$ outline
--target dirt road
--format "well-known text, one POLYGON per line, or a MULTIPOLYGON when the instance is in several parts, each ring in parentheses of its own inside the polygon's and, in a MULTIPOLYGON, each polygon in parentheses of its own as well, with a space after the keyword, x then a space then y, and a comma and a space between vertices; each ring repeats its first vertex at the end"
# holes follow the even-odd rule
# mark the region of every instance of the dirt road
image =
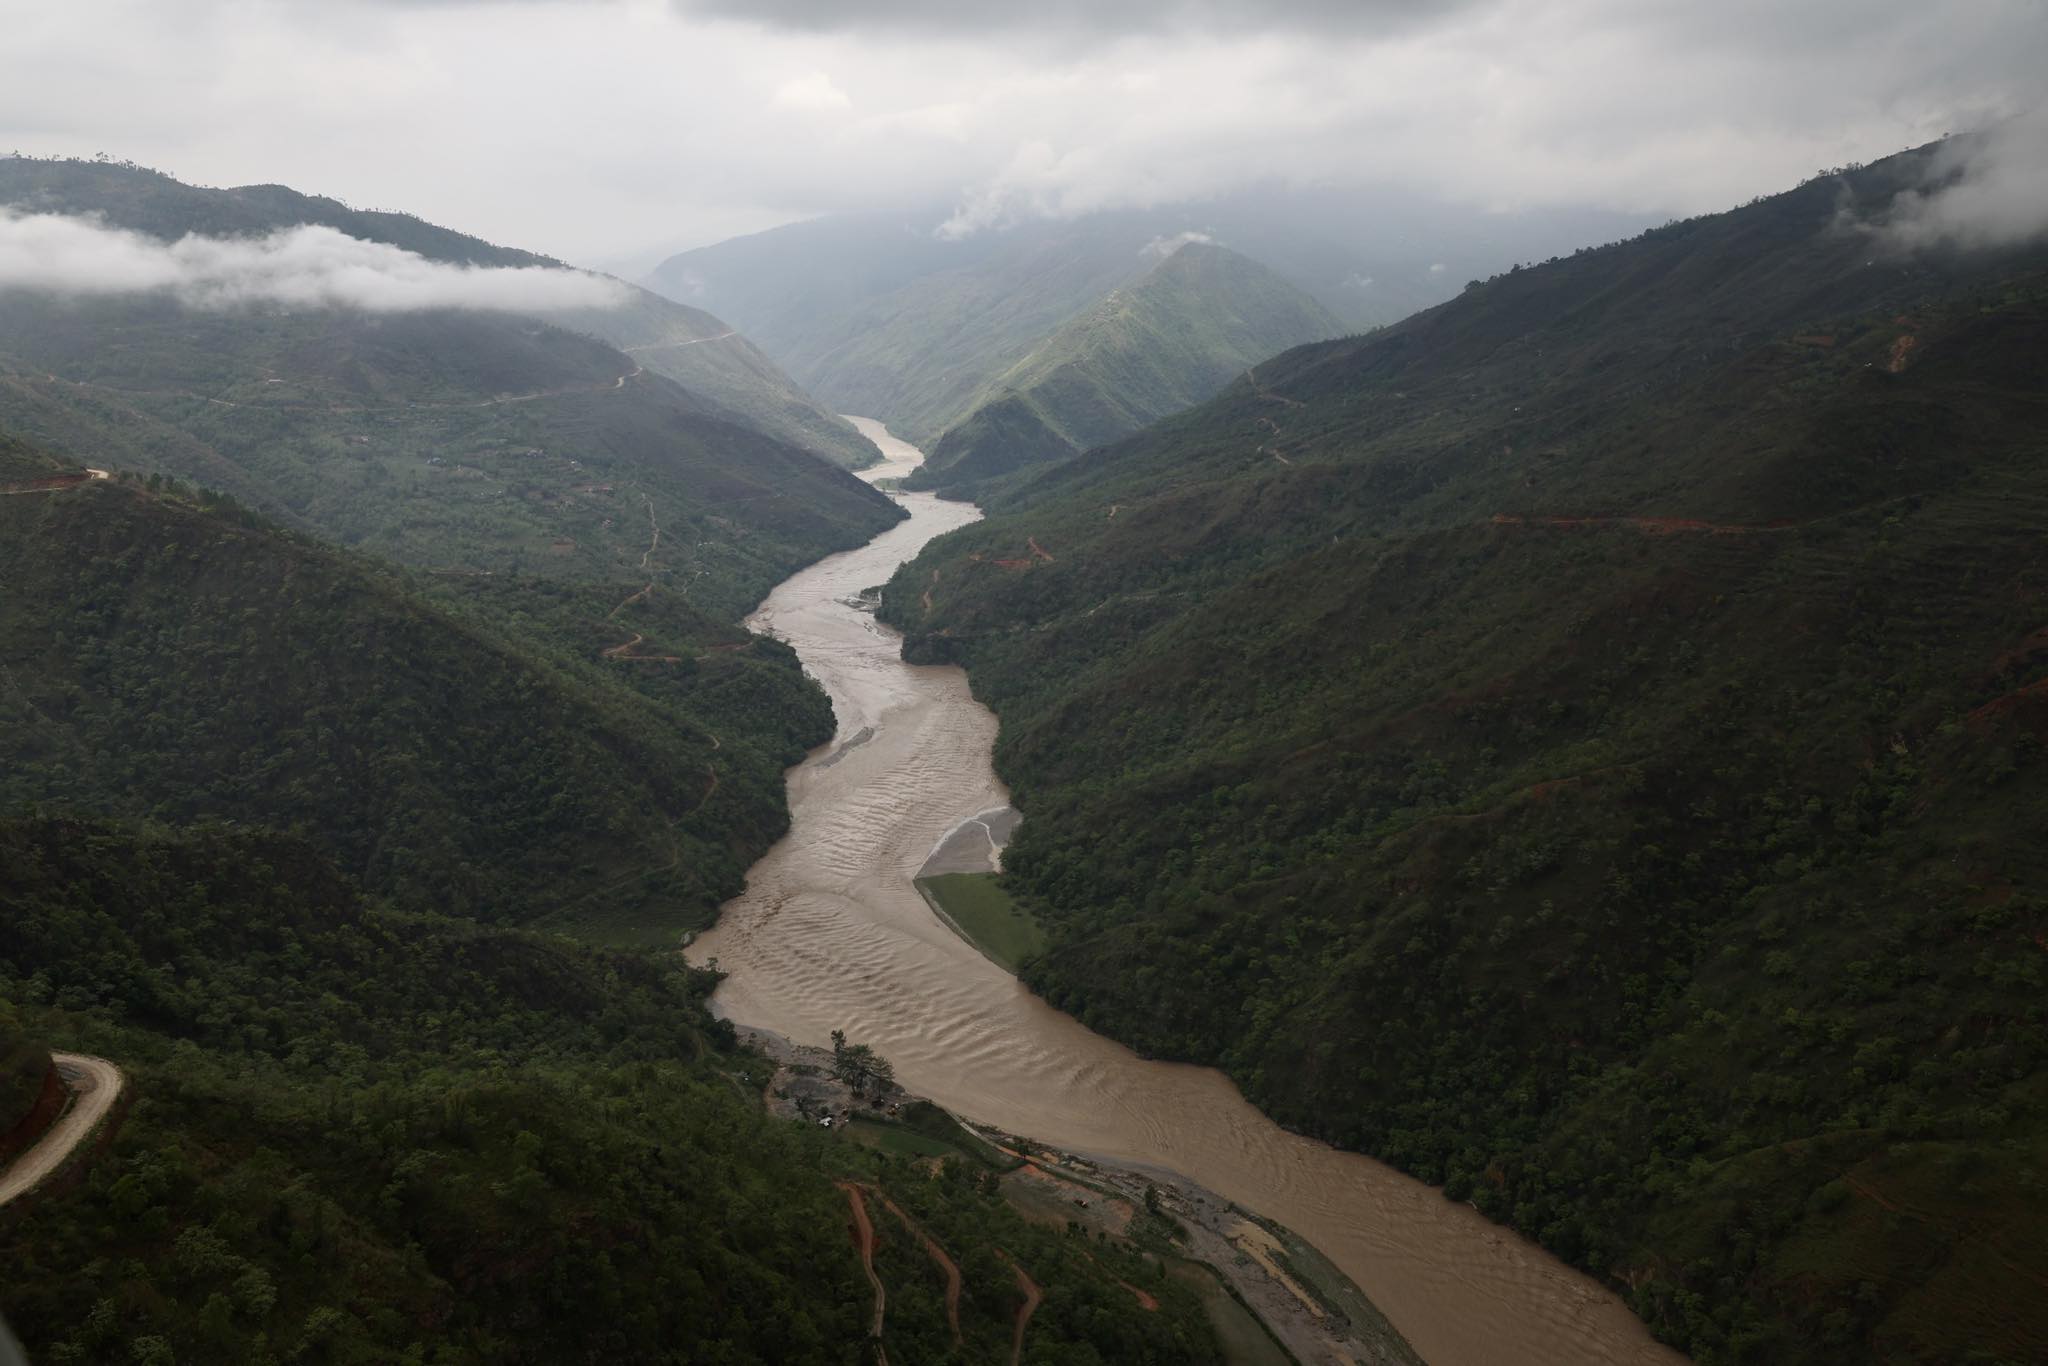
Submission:
POLYGON ((56 492, 78 487, 90 482, 111 479, 111 474, 107 470, 88 467, 80 473, 55 475, 16 484, 0 485, 0 495, 9 495, 56 492))
POLYGON ((849 1181, 836 1181, 836 1185, 847 1195, 853 1219, 853 1230, 863 1269, 874 1293, 874 1300, 870 1334, 879 1349, 884 1327, 886 1310, 886 1292, 873 1264, 875 1237, 861 1187, 849 1181))
POLYGON ((736 335, 734 328, 715 335, 679 341, 669 341, 636 345, 620 348, 624 352, 630 353, 690 346, 727 339, 736 335))
POLYGON ((1008 1253, 998 1252, 1010 1264, 1019 1288, 1025 1296, 1024 1302, 1019 1306, 1015 1320, 1011 1366, 1019 1366, 1022 1358, 1025 1334, 1029 1321, 1043 1300, 1042 1290, 1017 1262, 1008 1253))
POLYGON ((957 1265, 938 1242, 916 1221, 907 1214, 890 1198, 882 1196, 883 1204, 923 1246, 928 1256, 940 1270, 946 1281, 944 1304, 955 1348, 963 1341, 959 1318, 959 1308, 963 1286, 962 1275, 957 1265))
POLYGON ((122 1089, 125 1077, 113 1063, 93 1056, 59 1052, 51 1055, 74 1099, 39 1142, 0 1175, 0 1206, 26 1193, 59 1168, 84 1139, 100 1124, 122 1089))

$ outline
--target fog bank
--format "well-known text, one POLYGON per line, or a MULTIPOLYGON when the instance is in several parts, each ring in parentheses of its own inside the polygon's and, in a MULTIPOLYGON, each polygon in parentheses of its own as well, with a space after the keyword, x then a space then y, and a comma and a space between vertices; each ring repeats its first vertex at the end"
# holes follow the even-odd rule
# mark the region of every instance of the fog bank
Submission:
POLYGON ((476 267, 435 261, 388 244, 359 239, 325 226, 301 225, 258 238, 185 237, 170 243, 82 217, 0 211, 0 287, 70 295, 167 294, 192 307, 219 309, 261 304, 390 312, 445 308, 533 312, 614 307, 624 301, 627 288, 615 280, 574 270, 546 267, 476 267))

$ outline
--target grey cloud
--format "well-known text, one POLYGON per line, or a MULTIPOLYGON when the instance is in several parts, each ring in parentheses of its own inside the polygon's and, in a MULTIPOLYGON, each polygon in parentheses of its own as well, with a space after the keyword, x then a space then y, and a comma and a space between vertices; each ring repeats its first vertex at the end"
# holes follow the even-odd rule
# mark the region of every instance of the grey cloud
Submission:
POLYGON ((954 235, 1115 210, 1191 206, 1174 226, 1207 225, 1198 206, 1261 186, 1407 189, 1488 211, 1571 205, 1649 214, 1700 212, 1793 184, 1819 167, 1869 159, 2001 116, 2038 98, 2048 51, 2048 11, 2039 0, 1722 0, 1454 0, 1443 7, 1414 0, 1044 0, 616 0, 333 0, 317 5, 206 0, 79 0, 31 7, 0 47, 0 149, 132 157, 214 185, 271 181, 417 213, 496 240, 572 259, 647 262, 673 250, 818 214, 945 204, 954 235))
POLYGON ((767 27, 808 32, 860 33, 887 30, 933 36, 969 37, 990 34, 1134 36, 1177 32, 1338 31, 1351 34, 1401 30, 1441 21, 1465 9, 1498 0, 1263 0, 1044 0, 1030 5, 1010 0, 670 0, 680 13, 748 21, 767 27))
POLYGON ((381 313, 453 308, 532 312, 615 307, 626 299, 626 287, 614 280, 573 270, 541 267, 485 268, 438 263, 388 244, 360 240, 324 226, 302 225, 260 238, 213 238, 190 236, 167 243, 81 217, 0 211, 0 287, 79 295, 168 294, 194 307, 225 308, 261 303, 305 307, 346 307, 381 313))
POLYGON ((1216 244, 1216 239, 1208 233, 1190 229, 1168 236, 1155 236, 1140 249, 1139 256, 1150 259, 1165 259, 1189 243, 1216 244))
POLYGON ((1891 245, 1909 250, 1938 246, 1984 248, 2016 245, 2048 237, 2048 109, 2042 109, 1945 144, 1933 159, 1926 189, 1901 194, 1878 234, 1891 245))

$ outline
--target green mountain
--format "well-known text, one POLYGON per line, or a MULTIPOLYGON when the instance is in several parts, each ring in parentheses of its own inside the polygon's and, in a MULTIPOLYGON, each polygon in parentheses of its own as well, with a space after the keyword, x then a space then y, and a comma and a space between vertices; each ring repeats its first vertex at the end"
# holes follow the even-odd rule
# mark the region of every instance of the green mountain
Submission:
POLYGON ((987 388, 984 399, 937 438, 924 465, 906 482, 909 487, 956 487, 1108 443, 1207 398, 1247 367, 1303 341, 1335 336, 1345 329, 1334 316, 1276 274, 1236 253, 1208 243, 1184 243, 1138 281, 1118 289, 1065 324, 987 388))
POLYGON ((826 411, 744 336, 711 314, 674 302, 643 289, 633 288, 626 304, 612 309, 556 313, 551 322, 606 340, 648 371, 670 378, 730 421, 855 470, 880 462, 880 451, 842 417, 826 411))
POLYGON ((676 254, 648 274, 648 287, 731 320, 816 393, 843 410, 879 415, 928 446, 947 422, 930 420, 949 392, 947 371, 963 366, 973 372, 955 403, 1016 360, 1059 324, 1146 268, 1146 250, 1200 233, 1266 265, 1356 331, 1391 323, 1452 296, 1466 279, 1638 231, 1651 217, 1565 209, 1482 214, 1395 188, 1344 190, 1271 184, 1214 199, 1094 214, 1082 220, 1005 222, 964 232, 949 230, 950 208, 837 215, 788 225, 676 254), (978 348, 1019 327, 1018 348, 984 357, 978 348))
MULTIPOLYGON (((943 1113, 913 1104, 862 1140, 766 1112, 768 1065, 705 1009, 716 980, 672 953, 679 931, 706 922, 787 823, 782 770, 831 731, 830 705, 787 648, 734 624, 777 578, 891 524, 900 511, 845 471, 751 429, 589 336, 503 314, 183 309, 167 301, 59 301, 25 290, 0 307, 0 407, 64 438, 61 456, 0 434, 0 1144, 32 1120, 52 1047, 114 1058, 130 1084, 104 1137, 0 1218, 0 1307, 38 1362, 823 1362, 995 1360, 1020 1338, 1035 1360, 1214 1363, 1220 1357, 1197 1292, 1133 1246, 1083 1241, 1019 1215, 943 1113), (871 1271, 848 1232, 863 1207, 876 1223, 871 1271), (314 531, 435 569, 403 568, 314 536, 314 531)), ((449 259, 490 249, 403 221, 402 230, 449 259)))
POLYGON ((566 940, 395 911, 359 897, 308 842, 270 832, 0 816, 0 1063, 14 1038, 47 1037, 118 1061, 132 1098, 110 1139, 64 1187, 11 1206, 0 1220, 1 1304, 36 1362, 581 1362, 853 1363, 869 1361, 874 1294, 850 1239, 847 1183, 860 1182, 875 1222, 887 1312, 879 1348, 897 1361, 1002 1360, 1013 1338, 1021 1266, 1045 1294, 1025 1339, 1034 1359, 1203 1364, 1220 1360, 1192 1291, 1137 1255, 1025 1222, 958 1159, 938 1171, 763 1112, 765 1060, 741 1051, 702 1005, 716 979, 668 957, 599 952, 566 940), (933 1238, 962 1274, 955 1333, 939 1271, 895 1209, 933 1238))
MULTIPOLYGON (((561 266, 551 258, 495 245, 399 213, 356 210, 329 198, 311 196, 277 185, 216 189, 191 186, 143 168, 113 163, 16 158, 0 162, 0 204, 22 211, 95 216, 110 224, 165 240, 183 237, 255 237, 309 223, 330 227, 356 238, 400 247, 434 261, 481 266, 561 266)), ((621 348, 649 370, 676 381, 719 415, 789 444, 855 468, 876 462, 880 453, 845 420, 824 410, 747 340, 718 318, 637 287, 621 285, 628 298, 617 309, 554 312, 546 320, 621 348)))
POLYGON ((151 481, 95 480, 64 491, 0 495, 0 579, 9 607, 0 624, 0 801, 63 802, 85 810, 183 823, 214 818, 302 831, 362 885, 402 906, 499 922, 545 922, 611 938, 670 943, 740 889, 746 868, 787 826, 780 771, 831 732, 830 706, 786 650, 641 582, 586 586, 496 577, 445 582, 432 594, 388 569, 272 527, 221 501, 151 481))
POLYGON ((1054 1004, 1152 1054, 1222 1064, 1279 1121, 1400 1165, 1613 1283, 1658 1332, 1704 1362, 2033 1361, 2048 1347, 2048 994, 2043 677, 2048 491, 2048 247, 1904 253, 1880 231, 1902 193, 1942 184, 1964 144, 1815 179, 1792 192, 1488 281, 1394 329, 1287 352, 1193 411, 997 492, 989 519, 937 542, 890 583, 883 604, 915 661, 960 661, 1002 722, 996 763, 1028 817, 1005 859, 1007 883, 1051 936, 1025 977, 1054 1004))
POLYGON ((883 418, 897 435, 925 446, 972 409, 990 382, 1024 360, 1051 334, 1106 293, 1142 274, 1149 262, 1126 234, 1082 224, 1056 234, 1028 236, 963 265, 920 276, 843 314, 821 316, 798 342, 772 353, 810 388, 841 411, 883 418))

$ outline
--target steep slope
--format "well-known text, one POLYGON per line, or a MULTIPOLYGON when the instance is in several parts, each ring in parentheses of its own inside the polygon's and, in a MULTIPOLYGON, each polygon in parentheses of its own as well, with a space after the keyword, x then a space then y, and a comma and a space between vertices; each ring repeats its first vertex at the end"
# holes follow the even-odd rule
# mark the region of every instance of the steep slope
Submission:
POLYGON ((625 305, 608 310, 556 313, 551 321, 605 340, 653 373, 672 379, 731 421, 856 470, 879 462, 881 452, 845 419, 820 407, 745 336, 710 314, 635 287, 625 305))
MULTIPOLYGON (((37 1361, 389 1361, 847 1363, 865 1358, 868 1296, 834 1179, 854 1179, 926 1210, 970 1270, 1014 1254, 1074 1310, 1033 1325, 1042 1349, 1063 1359, 1203 1363, 1218 1360, 1195 1302, 1128 1254, 1098 1261, 1060 1231, 1033 1228, 954 1169, 941 1180, 809 1125, 768 1118, 759 1101, 764 1066, 703 1009, 716 977, 652 956, 597 952, 561 939, 397 913, 362 901, 305 840, 213 826, 179 830, 49 818, 0 817, 0 997, 21 1000, 20 1024, 121 1060, 138 1098, 81 1182, 0 1220, 0 1306, 37 1361), (1158 1280, 1158 1311, 1141 1311, 1118 1278, 1158 1280)), ((885 1344, 896 1360, 945 1360, 951 1335, 935 1311, 892 1315, 885 1344)), ((1008 1330, 1008 1305, 984 1275, 963 1307, 977 1341, 1008 1330)), ((893 1266, 892 1296, 913 1312, 935 1299, 893 1266)))
POLYGON ((1063 326, 986 389, 986 397, 935 441, 926 463, 907 482, 910 487, 950 488, 1105 444, 1209 397, 1245 368, 1299 343, 1338 335, 1344 326, 1312 299, 1257 263, 1222 247, 1188 242, 1135 282, 1116 291, 1063 326))
POLYGON ((1911 153, 1749 206, 1496 279, 1396 328, 1268 361, 1211 403, 1005 492, 990 519, 932 546, 884 595, 913 659, 961 661, 1004 723, 996 759, 1027 818, 1004 863, 1054 941, 1026 977, 1052 1001, 1151 1053, 1222 1063, 1277 1119, 1398 1163, 1618 1284, 1659 1332, 1706 1360, 2030 1360, 2043 1353, 2048 1085, 2044 976, 2042 694, 2048 250, 1898 253, 1873 231, 1899 194, 1955 174, 1955 147, 1911 153))
POLYGON ((745 869, 787 826, 779 770, 831 731, 830 707, 784 648, 704 616, 670 593, 605 614, 642 584, 575 590, 494 581, 515 606, 498 614, 433 604, 388 570, 265 526, 236 507, 114 479, 0 499, 0 684, 0 801, 66 802, 87 810, 182 821, 215 818, 304 830, 362 884, 406 906, 515 924, 542 920, 611 937, 670 942, 738 889, 745 869), (679 663, 637 663, 603 653, 637 635, 653 637, 644 651, 679 663), (583 639, 545 627, 551 619, 580 623, 583 639))
POLYGON ((1153 263, 1117 224, 1083 223, 1058 232, 1025 234, 966 264, 923 275, 836 318, 823 317, 801 342, 773 353, 814 392, 841 411, 879 417, 913 444, 928 444, 972 407, 987 383, 1023 360, 1053 331, 1110 290, 1138 276, 1153 263))
MULTIPOLYGON (((271 308, 209 314, 146 297, 88 302, 18 291, 0 312, 0 372, 13 388, 40 383, 43 392, 10 396, 7 414, 17 426, 57 437, 63 426, 52 405, 94 408, 104 441, 134 427, 130 443, 146 454, 181 444, 150 424, 182 425, 163 403, 179 390, 246 407, 279 409, 293 425, 285 437, 312 446, 348 439, 337 421, 365 383, 376 387, 390 425, 408 404, 443 411, 467 398, 475 422, 503 428, 507 405, 551 410, 642 368, 682 386, 638 385, 615 397, 624 404, 722 420, 845 465, 871 463, 876 453, 844 420, 821 409, 733 330, 711 316, 621 284, 625 300, 618 308, 551 313, 541 325, 517 315, 467 312, 385 318, 388 328, 432 327, 429 343, 403 359, 422 372, 345 374, 355 356, 322 354, 335 340, 335 312, 271 308), (127 369, 120 379, 79 364, 79 330, 87 329, 95 358, 115 336, 127 369), (517 349, 522 359, 516 370, 469 365, 460 355, 427 356, 428 349, 496 356, 517 349), (310 366, 325 370, 329 385, 302 393, 284 388, 310 366), (261 338, 227 338, 221 325, 250 321, 252 310, 263 325, 261 338), (627 359, 612 347, 646 348, 627 359)), ((170 241, 188 234, 249 237, 314 223, 452 264, 519 267, 557 264, 529 253, 500 248, 396 214, 366 213, 274 186, 216 190, 187 186, 153 172, 109 164, 0 160, 0 205, 23 211, 95 216, 112 225, 170 241)), ((236 431, 200 432, 201 446, 224 446, 223 459, 236 457, 236 431)), ((242 427, 280 419, 280 413, 240 413, 242 427)), ((434 411, 405 415, 424 423, 434 411)), ((745 458, 719 454, 728 466, 745 458)), ((273 441, 275 432, 245 438, 273 441)))
POLYGON ((34 1143, 54 1118, 61 1096, 48 1044, 27 1029, 10 1003, 0 998, 0 1168, 34 1143))
POLYGON ((701 402, 601 343, 508 315, 429 313, 377 316, 341 311, 292 315, 197 313, 165 303, 88 303, 28 295, 9 298, 0 318, 0 422, 97 465, 176 475, 225 492, 285 522, 376 554, 437 570, 532 572, 608 580, 636 573, 658 527, 669 571, 719 610, 743 611, 796 565, 861 541, 900 516, 898 508, 841 469, 719 417, 701 402))

